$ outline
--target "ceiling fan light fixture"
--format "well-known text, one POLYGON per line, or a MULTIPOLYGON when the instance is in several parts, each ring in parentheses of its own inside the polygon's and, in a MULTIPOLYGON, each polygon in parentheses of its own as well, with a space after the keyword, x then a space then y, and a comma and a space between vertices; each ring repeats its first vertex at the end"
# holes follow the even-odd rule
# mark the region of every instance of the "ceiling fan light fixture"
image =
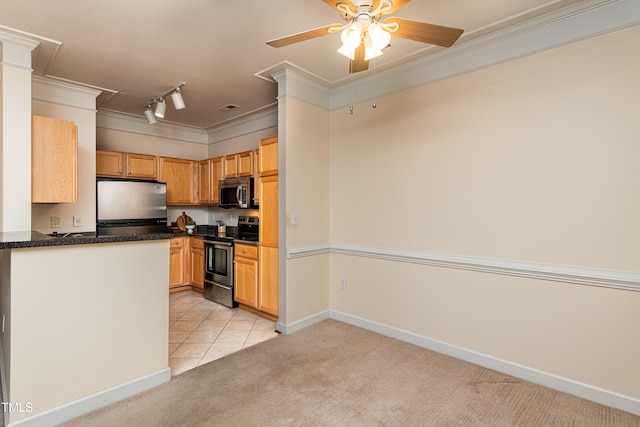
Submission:
POLYGON ((370 37, 366 37, 364 43, 365 50, 365 54, 364 59, 367 61, 382 55, 382 50, 378 49, 375 48, 370 37))
POLYGON ((354 60, 355 56, 355 48, 352 48, 344 44, 336 51, 340 54, 351 60, 354 60))
POLYGON ((391 38, 391 33, 376 23, 373 23, 368 26, 367 34, 371 42, 373 49, 380 51, 390 44, 391 38))
POLYGON ((346 29, 342 31, 341 36, 341 40, 344 46, 353 50, 358 46, 359 46, 362 40, 362 31, 360 27, 357 23, 352 23, 354 24, 349 25, 346 29))
POLYGON ((186 106, 182 97, 180 88, 178 88, 171 94, 171 98, 173 103, 176 110, 184 109, 186 106))
POLYGON ((154 115, 159 118, 164 118, 166 110, 166 104, 163 98, 160 98, 156 100, 156 105, 154 115))
POLYGON ((153 124, 157 122, 157 120, 151 108, 151 104, 150 106, 149 104, 144 112, 144 114, 149 124, 153 124))

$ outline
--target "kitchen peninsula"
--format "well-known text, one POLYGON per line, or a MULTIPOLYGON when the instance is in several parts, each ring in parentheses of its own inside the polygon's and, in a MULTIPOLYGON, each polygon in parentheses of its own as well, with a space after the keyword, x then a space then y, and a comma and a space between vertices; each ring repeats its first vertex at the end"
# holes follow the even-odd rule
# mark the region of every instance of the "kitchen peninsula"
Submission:
POLYGON ((13 408, 25 408, 29 410, 9 414, 12 423, 20 420, 48 425, 53 425, 170 380, 170 370, 168 366, 168 314, 169 238, 173 235, 164 233, 133 236, 101 236, 78 234, 56 238, 35 232, 0 233, 0 305, 2 321, 2 350, 6 390, 13 408))

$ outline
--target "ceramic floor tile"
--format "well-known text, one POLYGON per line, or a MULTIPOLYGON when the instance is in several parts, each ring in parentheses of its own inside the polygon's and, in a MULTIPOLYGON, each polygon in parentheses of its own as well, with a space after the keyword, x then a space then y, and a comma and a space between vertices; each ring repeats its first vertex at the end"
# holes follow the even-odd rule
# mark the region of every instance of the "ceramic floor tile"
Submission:
POLYGON ((172 354, 172 358, 201 358, 205 355, 212 345, 211 343, 182 343, 172 354))
POLYGON ((202 321, 203 320, 183 320, 181 319, 172 324, 170 328, 171 331, 176 331, 180 330, 185 331, 192 331, 196 329, 202 321))
POLYGON ((170 329, 169 334, 169 343, 171 344, 175 343, 180 344, 191 334, 191 331, 171 331, 170 329))
POLYGON ((187 337, 184 342, 187 343, 208 343, 210 344, 214 342, 222 330, 196 330, 187 337))
POLYGON ((275 331, 275 323, 238 308, 232 309, 205 299, 200 293, 193 291, 178 292, 170 295, 169 312, 170 323, 169 334, 169 364, 173 376, 258 343, 279 336, 275 331))

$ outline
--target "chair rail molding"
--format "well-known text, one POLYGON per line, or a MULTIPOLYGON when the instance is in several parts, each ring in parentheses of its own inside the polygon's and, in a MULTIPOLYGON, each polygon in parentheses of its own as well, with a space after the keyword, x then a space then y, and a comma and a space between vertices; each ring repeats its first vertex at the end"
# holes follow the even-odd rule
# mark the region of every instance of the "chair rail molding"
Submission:
POLYGON ((394 262, 400 262, 489 273, 544 280, 640 292, 640 272, 606 270, 575 266, 539 263, 515 260, 489 258, 473 256, 415 251, 378 247, 369 247, 336 243, 327 244, 291 247, 287 248, 287 259, 293 259, 310 256, 314 256, 327 253, 378 259, 394 262))

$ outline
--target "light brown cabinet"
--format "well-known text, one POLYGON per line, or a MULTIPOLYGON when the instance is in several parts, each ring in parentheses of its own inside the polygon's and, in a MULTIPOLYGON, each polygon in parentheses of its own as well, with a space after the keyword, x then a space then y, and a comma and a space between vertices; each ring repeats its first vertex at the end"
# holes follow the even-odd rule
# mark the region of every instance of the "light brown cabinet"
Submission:
POLYGON ((271 137, 260 140, 258 151, 258 174, 261 176, 269 176, 278 174, 278 137, 271 137))
POLYGON ((228 155, 224 157, 224 170, 225 168, 224 177, 227 178, 242 177, 249 176, 249 177, 254 175, 254 163, 255 152, 252 150, 239 153, 228 155))
POLYGON ((38 116, 32 116, 32 179, 31 198, 33 203, 55 203, 76 202, 78 197, 77 184, 77 144, 78 138, 77 126, 74 122, 38 116))
POLYGON ((237 243, 235 245, 234 272, 235 279, 234 290, 234 294, 235 300, 239 303, 252 308, 259 308, 258 295, 258 250, 257 246, 237 243))
POLYGON ((164 157, 159 157, 159 180, 167 184, 167 205, 185 205, 196 204, 197 200, 197 188, 196 184, 198 177, 196 174, 197 166, 197 162, 192 160, 164 157))
MULTIPOLYGON (((278 174, 260 177, 258 184, 258 190, 260 202, 259 213, 260 218, 259 241, 259 275, 258 310, 273 316, 278 317, 279 297, 279 283, 278 212, 278 174)), ((277 151, 277 139, 269 143, 277 151)), ((274 168, 277 172, 277 163, 274 168)))
POLYGON ((188 249, 189 241, 189 237, 175 237, 170 240, 170 262, 169 285, 169 289, 170 293, 176 292, 189 289, 190 285, 189 270, 189 254, 188 249))
POLYGON ((201 292, 203 291, 204 283, 204 242, 202 238, 196 237, 190 237, 190 256, 191 278, 191 282, 192 288, 201 292))
POLYGON ((218 157, 216 158, 208 159, 199 162, 199 203, 215 205, 219 203, 219 181, 224 178, 224 157, 218 157))
POLYGON ((96 175, 104 177, 132 178, 141 179, 156 180, 158 175, 158 160, 157 156, 151 155, 103 150, 96 150, 96 175))

